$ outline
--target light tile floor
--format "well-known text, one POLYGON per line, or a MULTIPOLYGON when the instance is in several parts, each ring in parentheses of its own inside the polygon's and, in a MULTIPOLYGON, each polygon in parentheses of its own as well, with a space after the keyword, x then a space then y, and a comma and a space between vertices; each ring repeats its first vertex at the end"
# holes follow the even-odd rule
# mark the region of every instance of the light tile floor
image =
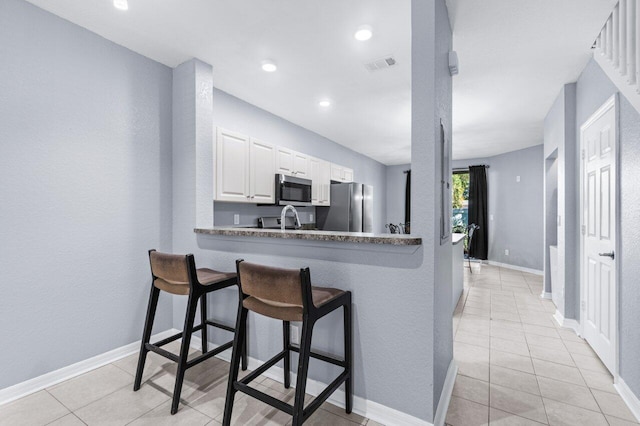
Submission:
MULTIPOLYGON (((175 364, 151 352, 147 360, 141 389, 137 392, 132 391, 133 383, 137 362, 137 354, 128 357, 0 407, 0 426, 12 426, 25 425, 31 426, 46 425, 67 426, 84 425, 190 425, 221 425, 227 384, 229 364, 216 358, 210 359, 188 370, 184 381, 179 412, 173 416, 169 415, 176 370, 175 364)), ((289 425, 291 417, 239 392, 235 400, 232 425, 289 425)), ((380 424, 355 414, 347 415, 344 410, 326 403, 305 423, 311 425, 353 426, 358 425, 376 426, 380 424)), ((292 403, 294 391, 267 377, 262 376, 251 383, 257 388, 275 397, 292 403)), ((170 351, 177 353, 179 349, 177 342, 166 346, 170 351)), ((200 354, 195 349, 190 356, 200 354)))
POLYGON ((454 356, 459 370, 446 420, 447 424, 453 426, 496 425, 610 425, 614 426, 637 424, 634 417, 615 390, 612 377, 586 342, 570 330, 560 328, 552 317, 555 307, 551 301, 541 299, 542 277, 507 269, 483 265, 471 275, 466 268, 464 293, 456 309, 453 320, 454 340, 454 356))

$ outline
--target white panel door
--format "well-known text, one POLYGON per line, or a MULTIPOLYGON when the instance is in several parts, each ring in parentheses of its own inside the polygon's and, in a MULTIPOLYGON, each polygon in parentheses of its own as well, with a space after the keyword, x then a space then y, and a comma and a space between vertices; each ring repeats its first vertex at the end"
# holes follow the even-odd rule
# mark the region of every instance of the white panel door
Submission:
POLYGON ((345 167, 343 170, 342 181, 345 182, 350 183, 348 182, 353 182, 354 176, 353 169, 347 168, 345 167))
POLYGON ((294 169, 293 173, 296 177, 309 178, 310 174, 309 167, 309 159, 306 155, 301 153, 295 152, 294 155, 294 169))
POLYGON ((275 187, 276 151, 273 145, 251 138, 250 145, 250 165, 249 169, 250 191, 249 195, 252 202, 266 204, 275 202, 275 187))
POLYGON ((344 168, 341 166, 335 164, 331 164, 331 180, 336 181, 340 181, 340 183, 343 179, 343 174, 344 168))
POLYGON ((309 170, 310 172, 308 178, 312 180, 312 205, 319 205, 320 203, 322 189, 321 182, 321 177, 320 160, 315 158, 309 158, 309 170))
POLYGON ((582 232, 583 252, 581 319, 584 337, 592 347, 610 371, 615 375, 617 367, 617 300, 616 261, 615 257, 617 224, 616 219, 616 182, 617 134, 616 101, 613 97, 581 127, 582 179, 582 232))
POLYGON ((216 195, 215 199, 219 201, 242 202, 250 202, 248 173, 249 167, 249 138, 245 135, 219 128, 218 127, 217 131, 216 156, 217 154, 216 166, 216 195))
POLYGON ((326 206, 330 206, 330 196, 331 174, 331 165, 329 162, 320 160, 320 199, 319 201, 321 205, 326 206))

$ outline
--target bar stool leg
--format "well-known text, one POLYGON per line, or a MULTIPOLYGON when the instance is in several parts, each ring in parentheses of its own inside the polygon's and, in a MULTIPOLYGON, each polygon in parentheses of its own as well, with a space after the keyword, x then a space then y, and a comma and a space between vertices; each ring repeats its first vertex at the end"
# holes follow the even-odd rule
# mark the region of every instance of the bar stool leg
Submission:
POLYGON ((285 351, 284 362, 284 386, 286 389, 290 388, 290 349, 289 351, 290 343, 290 321, 283 321, 283 350, 285 351))
POLYGON ((180 398, 181 390, 184 378, 189 350, 190 341, 193 329, 193 325, 200 296, 192 293, 189 295, 188 304, 183 331, 181 347, 179 357, 176 379, 171 410, 172 415, 177 412, 180 398))
POLYGON ((136 375, 133 390, 136 391, 140 388, 145 363, 148 351, 146 344, 150 342, 150 340, 155 314, 159 296, 160 290, 151 284, 151 289, 143 333, 136 375))
POLYGON ((351 300, 351 293, 347 292, 347 301, 344 307, 344 334, 345 356, 346 367, 348 372, 348 377, 345 383, 345 410, 348 415, 352 412, 353 398, 353 370, 352 366, 353 364, 352 359, 353 355, 352 346, 352 335, 353 331, 352 327, 351 300))
POLYGON ((303 318, 301 342, 299 355, 298 372, 294 404, 294 411, 292 425, 294 426, 298 426, 302 425, 304 418, 303 414, 304 408, 304 401, 309 363, 314 322, 305 317, 303 318))
POLYGON ((208 351, 208 334, 206 320, 207 322, 207 297, 205 292, 200 298, 200 305, 201 321, 202 329, 201 327, 202 350, 203 355, 208 351))
POLYGON ((238 378, 238 372, 242 356, 241 350, 242 352, 241 346, 246 347, 246 325, 248 310, 243 307, 241 300, 236 325, 236 331, 234 339, 228 384, 223 419, 223 426, 229 426, 231 421, 234 399, 236 392, 234 385, 238 378))

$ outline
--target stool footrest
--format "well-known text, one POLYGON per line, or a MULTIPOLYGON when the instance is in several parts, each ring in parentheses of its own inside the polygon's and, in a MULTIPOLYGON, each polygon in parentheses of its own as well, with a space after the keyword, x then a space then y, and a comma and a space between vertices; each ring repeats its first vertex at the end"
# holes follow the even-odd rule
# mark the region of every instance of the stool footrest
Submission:
POLYGON ((187 362, 186 368, 189 368, 198 364, 232 347, 233 345, 233 341, 230 341, 212 350, 210 350, 203 354, 187 362))
POLYGON ((183 332, 181 332, 166 338, 155 343, 152 344, 157 347, 161 347, 167 344, 179 339, 183 336, 183 332))
POLYGON ((346 381, 349 376, 349 372, 345 370, 345 371, 336 378, 332 383, 328 385, 326 389, 310 402, 308 406, 303 410, 303 417, 305 420, 315 412, 325 401, 342 383, 346 381))
MULTIPOLYGON (((309 355, 314 358, 342 367, 346 368, 347 366, 346 361, 342 360, 326 355, 311 351, 309 355)), ((290 345, 288 349, 295 352, 299 353, 300 349, 296 346, 290 345)))
POLYGON ((282 401, 267 394, 257 390, 247 385, 240 382, 235 382, 234 385, 235 389, 255 398, 273 407, 290 415, 293 415, 293 406, 282 401))
POLYGON ((175 362, 179 362, 179 357, 176 355, 159 347, 155 344, 146 343, 145 345, 146 349, 171 360, 175 362))
POLYGON ((235 328, 209 320, 207 320, 206 323, 208 325, 222 329, 228 331, 236 333, 235 332, 235 328))
POLYGON ((237 382, 242 384, 247 385, 256 378, 285 357, 287 351, 283 351, 278 354, 266 362, 261 366, 237 382))

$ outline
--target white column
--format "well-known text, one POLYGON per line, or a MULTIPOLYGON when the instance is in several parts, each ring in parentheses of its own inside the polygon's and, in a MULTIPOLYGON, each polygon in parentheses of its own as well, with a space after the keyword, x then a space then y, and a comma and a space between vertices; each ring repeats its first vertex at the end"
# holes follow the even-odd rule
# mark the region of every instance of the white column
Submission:
POLYGON ((627 4, 630 0, 620 0, 619 7, 619 30, 618 34, 619 42, 619 71, 622 76, 626 75, 627 71, 627 4))
POLYGON ((619 16, 619 12, 620 10, 618 5, 615 6, 612 16, 612 30, 611 28, 612 36, 612 57, 609 59, 612 59, 614 67, 618 69, 619 63, 620 54, 619 31, 619 25, 620 21, 619 16))
POLYGON ((635 71, 636 75, 635 82, 638 86, 638 90, 640 94, 640 40, 637 39, 640 34, 640 4, 638 4, 638 0, 636 0, 635 11, 635 71))
POLYGON ((634 84, 636 81, 636 34, 638 29, 636 25, 636 0, 628 0, 627 3, 627 75, 629 84, 634 84))

